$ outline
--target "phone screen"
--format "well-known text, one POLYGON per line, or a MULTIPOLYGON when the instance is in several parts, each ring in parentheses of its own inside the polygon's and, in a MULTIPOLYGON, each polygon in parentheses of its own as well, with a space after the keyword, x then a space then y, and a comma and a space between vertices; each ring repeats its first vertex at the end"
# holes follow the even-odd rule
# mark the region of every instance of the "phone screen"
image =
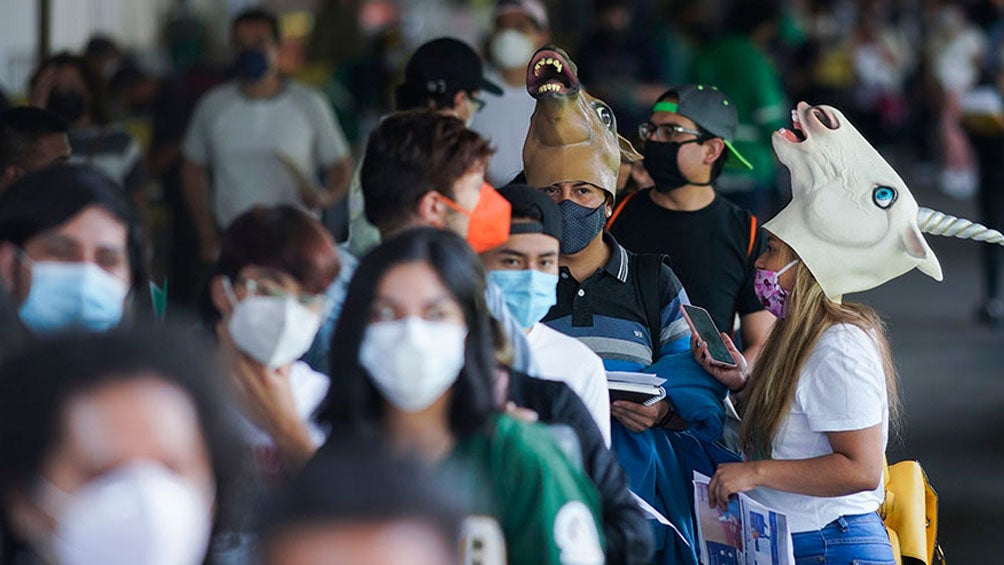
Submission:
POLYGON ((699 337, 703 341, 707 343, 709 352, 713 360, 726 364, 734 366, 735 362, 721 337, 719 332, 708 312, 704 308, 688 305, 683 305, 682 307, 690 322, 694 331, 699 337))

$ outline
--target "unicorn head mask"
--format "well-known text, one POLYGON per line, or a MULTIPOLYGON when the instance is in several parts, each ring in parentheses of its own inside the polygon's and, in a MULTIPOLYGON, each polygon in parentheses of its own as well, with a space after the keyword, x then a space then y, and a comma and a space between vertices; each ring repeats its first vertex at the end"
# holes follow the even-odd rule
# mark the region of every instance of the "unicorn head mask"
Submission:
POLYGON ((792 201, 763 227, 794 249, 831 300, 839 301, 844 294, 872 289, 915 268, 937 280, 942 280, 942 271, 938 260, 924 238, 922 232, 968 238, 995 243, 1004 242, 1004 235, 980 225, 919 207, 904 181, 837 109, 827 106, 810 106, 802 101, 792 113, 794 132, 783 128, 772 135, 772 144, 779 159, 791 172, 792 201))

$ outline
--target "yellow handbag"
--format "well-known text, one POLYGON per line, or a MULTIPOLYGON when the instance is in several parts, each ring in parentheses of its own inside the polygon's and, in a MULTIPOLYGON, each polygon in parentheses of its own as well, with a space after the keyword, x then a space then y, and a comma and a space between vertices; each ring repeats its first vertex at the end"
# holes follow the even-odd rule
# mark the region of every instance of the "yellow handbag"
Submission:
POLYGON ((879 509, 879 513, 884 522, 893 546, 893 552, 899 565, 945 565, 944 554, 936 539, 938 522, 937 507, 937 495, 929 483, 919 462, 909 460, 886 466, 884 473, 885 498, 879 509))

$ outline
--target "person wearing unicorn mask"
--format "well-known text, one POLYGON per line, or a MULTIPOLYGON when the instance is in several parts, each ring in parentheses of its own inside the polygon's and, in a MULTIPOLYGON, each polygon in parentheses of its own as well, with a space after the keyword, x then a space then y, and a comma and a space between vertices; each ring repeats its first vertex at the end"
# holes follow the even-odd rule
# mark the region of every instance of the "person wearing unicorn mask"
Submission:
POLYGON ((738 366, 728 369, 711 361, 706 344, 693 337, 692 348, 696 360, 737 396, 742 417, 741 440, 745 462, 720 464, 709 486, 710 503, 723 506, 740 491, 787 515, 796 559, 817 558, 819 563, 895 563, 884 525, 876 512, 884 497, 882 478, 889 425, 898 415, 896 376, 882 322, 871 307, 843 301, 844 295, 874 288, 915 268, 940 281, 942 277, 939 262, 922 236, 922 231, 999 243, 1004 240, 1001 234, 977 224, 918 207, 906 184, 837 109, 800 103, 792 112, 793 128, 775 131, 772 141, 778 159, 791 171, 793 200, 763 228, 769 233, 767 250, 757 259, 756 291, 764 306, 779 318, 751 372, 726 333, 721 334, 738 366))

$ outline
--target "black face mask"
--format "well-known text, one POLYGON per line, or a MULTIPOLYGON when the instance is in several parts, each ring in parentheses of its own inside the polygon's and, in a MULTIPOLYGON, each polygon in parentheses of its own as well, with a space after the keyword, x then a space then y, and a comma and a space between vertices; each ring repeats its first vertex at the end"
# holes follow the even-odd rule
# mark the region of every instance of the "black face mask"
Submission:
POLYGON ((575 254, 585 249, 602 230, 606 222, 605 203, 593 209, 582 206, 570 200, 563 200, 558 205, 561 212, 562 228, 560 243, 560 254, 575 254))
POLYGON ((678 154, 681 146, 688 143, 696 143, 701 140, 695 139, 682 142, 661 142, 646 140, 642 153, 644 157, 643 165, 655 183, 655 190, 662 192, 668 192, 689 184, 699 186, 709 186, 713 183, 693 182, 686 178, 679 169, 678 154))
POLYGON ((46 106, 47 110, 52 112, 59 116, 71 124, 79 119, 85 113, 87 103, 83 93, 76 91, 64 91, 54 90, 50 92, 46 106))

